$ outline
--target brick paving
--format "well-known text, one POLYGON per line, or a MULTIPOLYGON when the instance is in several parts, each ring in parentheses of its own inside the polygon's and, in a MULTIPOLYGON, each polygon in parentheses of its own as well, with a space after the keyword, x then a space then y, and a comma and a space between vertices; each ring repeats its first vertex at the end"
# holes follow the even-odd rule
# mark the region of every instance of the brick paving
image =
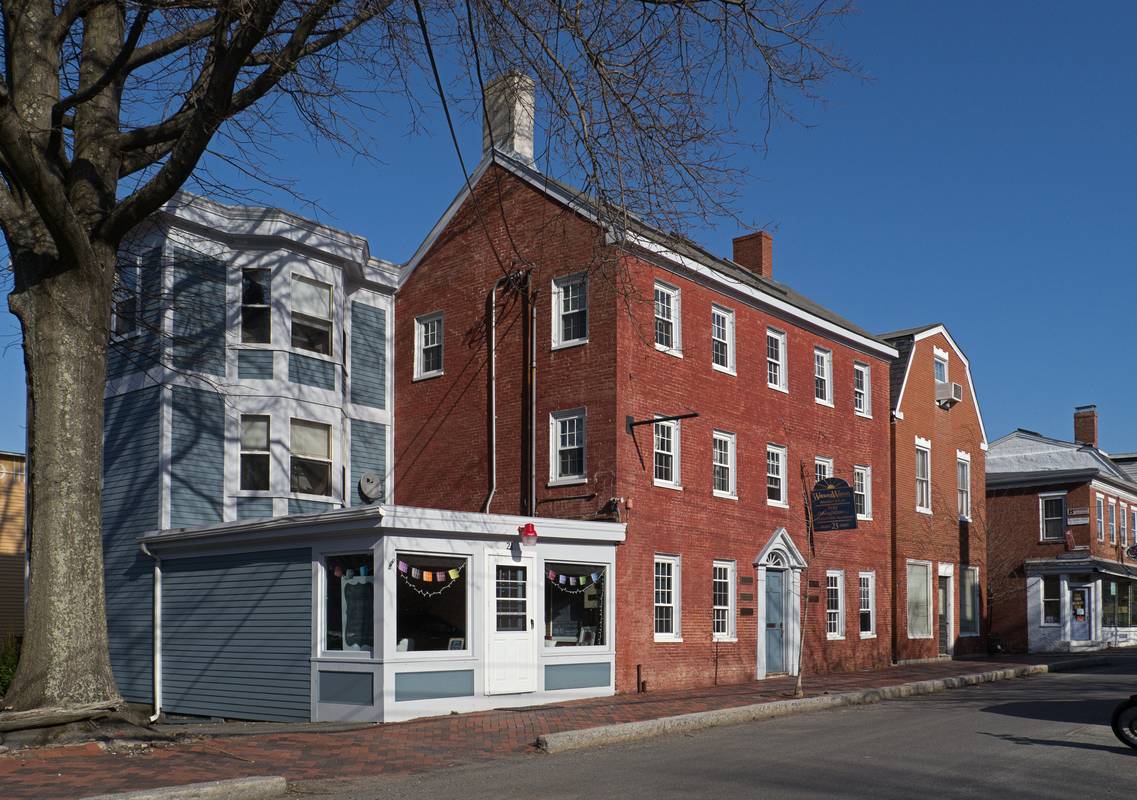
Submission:
MULTIPOLYGON (((578 701, 519 709, 481 712, 382 725, 344 732, 306 732, 199 738, 128 754, 108 752, 93 744, 27 750, 0 756, 0 798, 68 798, 254 775, 284 775, 288 780, 356 779, 374 775, 402 775, 508 757, 534 757, 536 738, 542 734, 785 699, 792 693, 793 679, 775 678, 759 682, 682 691, 657 692, 578 701)), ((806 677, 806 695, 842 692, 952 676, 1020 665, 1028 659, 1008 658, 998 661, 946 661, 877 670, 806 677)))

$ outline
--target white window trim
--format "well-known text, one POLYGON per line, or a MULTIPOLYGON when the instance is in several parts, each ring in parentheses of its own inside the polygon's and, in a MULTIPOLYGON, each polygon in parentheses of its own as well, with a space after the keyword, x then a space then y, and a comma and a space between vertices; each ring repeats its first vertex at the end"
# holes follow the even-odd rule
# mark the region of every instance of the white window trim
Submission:
POLYGON ((833 477, 834 473, 834 460, 831 458, 817 456, 819 457, 815 457, 815 477, 816 479, 817 467, 824 465, 827 471, 827 477, 833 477))
POLYGON ((826 640, 844 640, 846 635, 845 615, 845 599, 844 570, 827 570, 825 591, 826 595, 825 605, 826 621, 826 640), (828 600, 828 581, 830 577, 837 577, 837 594, 838 606, 837 610, 838 620, 838 632, 828 632, 828 617, 829 613, 828 600))
POLYGON ((1129 507, 1125 502, 1119 503, 1119 544, 1123 547, 1128 546, 1128 521, 1129 507))
POLYGON ((736 357, 735 314, 733 310, 717 304, 712 304, 712 368, 717 371, 736 376, 736 357), (713 316, 716 312, 726 317, 727 366, 716 364, 713 357, 713 316))
POLYGON ((833 355, 832 351, 819 347, 814 347, 814 397, 815 403, 829 407, 834 407, 833 366, 833 355), (826 374, 825 379, 825 398, 818 398, 816 394, 816 359, 819 354, 823 356, 824 365, 826 374))
POLYGON ((857 616, 858 624, 858 629, 861 639, 875 639, 877 636, 877 613, 876 590, 876 576, 875 571, 863 571, 858 573, 857 595, 858 599, 858 612, 857 616), (869 578, 869 608, 871 619, 871 630, 868 632, 860 631, 860 580, 863 578, 869 578))
POLYGON ((334 557, 370 554, 372 559, 372 571, 374 575, 374 565, 380 560, 372 548, 345 549, 339 548, 318 552, 319 565, 316 582, 316 595, 318 630, 317 634, 318 638, 316 650, 318 659, 340 659, 349 660, 372 659, 377 651, 376 637, 381 634, 378 626, 373 625, 372 646, 369 650, 327 650, 327 559, 334 557))
MULTIPOLYGON (((933 345, 933 352, 934 362, 942 362, 944 365, 945 380, 942 382, 949 385, 951 381, 950 374, 950 356, 949 352, 933 345)), ((933 375, 934 383, 941 383, 935 379, 935 371, 933 365, 933 375)))
POLYGON ((1039 606, 1040 618, 1038 623, 1039 627, 1058 628, 1062 626, 1064 613, 1063 612, 1062 582, 1060 577, 1055 575, 1041 575, 1038 582, 1039 602, 1039 606), (1046 577, 1053 577, 1058 578, 1058 593, 1057 598, 1059 611, 1058 622, 1049 623, 1045 621, 1045 604, 1046 600, 1045 585, 1045 581, 1046 577))
POLYGON ((764 482, 763 489, 767 497, 766 501, 767 505, 782 508, 788 508, 788 451, 786 446, 772 444, 768 444, 766 449, 767 451, 767 470, 762 474, 769 478, 768 457, 770 452, 776 452, 780 454, 781 466, 781 500, 771 500, 768 496, 768 484, 764 482))
POLYGON ((142 257, 136 257, 134 262, 120 265, 116 267, 116 283, 118 278, 118 273, 128 270, 133 273, 135 290, 133 288, 134 322, 133 327, 128 331, 119 333, 114 330, 117 317, 117 303, 113 298, 112 290, 111 315, 111 342, 119 342, 138 337, 142 332, 142 257))
POLYGON ((587 411, 585 407, 558 411, 550 413, 549 486, 562 486, 583 484, 587 483, 588 466, 588 432, 587 411), (559 476, 559 424, 562 419, 577 418, 581 419, 583 441, 582 448, 582 466, 584 471, 582 475, 563 477, 559 476))
POLYGON ((444 375, 445 355, 445 325, 443 312, 439 311, 419 316, 415 320, 415 332, 414 373, 413 380, 417 381, 438 377, 444 375), (439 369, 428 372, 424 372, 422 368, 423 358, 423 335, 425 324, 436 320, 440 323, 439 336, 440 334, 441 356, 440 362, 443 366, 439 369))
POLYGON ((656 553, 653 560, 652 583, 652 622, 654 641, 663 643, 682 642, 681 611, 681 556, 660 554, 656 553), (662 633, 654 632, 655 622, 654 615, 655 605, 655 564, 660 562, 667 562, 672 564, 672 605, 673 613, 672 617, 673 627, 672 633, 662 633))
POLYGON ((737 627, 736 622, 737 614, 736 607, 737 585, 737 569, 735 561, 716 560, 712 561, 712 640, 719 642, 737 642, 737 627), (714 570, 721 567, 726 568, 728 577, 728 604, 727 609, 728 631, 722 634, 713 632, 713 592, 714 570))
POLYGON ((1105 518, 1104 503, 1105 499, 1103 495, 1097 493, 1095 503, 1095 518, 1097 530, 1097 539, 1100 543, 1105 541, 1105 518))
POLYGON ((588 343, 590 326, 589 311, 588 272, 579 272, 552 279, 551 302, 552 349, 556 350, 579 346, 588 343), (583 337, 574 339, 562 340, 562 319, 563 311, 562 307, 563 287, 577 283, 583 284, 583 289, 585 320, 585 332, 583 337))
POLYGON ((907 559, 905 563, 905 594, 906 600, 904 612, 905 616, 905 625, 907 638, 911 640, 925 640, 933 638, 934 602, 932 592, 934 587, 932 562, 927 560, 907 559), (927 619, 929 634, 913 635, 907 623, 909 618, 908 613, 907 585, 908 565, 920 565, 926 567, 928 608, 927 619))
POLYGON ((1059 542, 1064 540, 1067 526, 1064 521, 1068 518, 1068 503, 1066 502, 1067 492, 1050 492, 1038 494, 1039 502, 1039 542, 1059 542), (1059 499, 1060 497, 1063 501, 1063 531, 1060 537, 1047 537, 1045 527, 1045 500, 1050 499, 1059 499))
POLYGON ((915 510, 919 513, 931 515, 933 511, 931 504, 933 499, 933 492, 932 477, 933 473, 932 460, 932 444, 930 440, 917 436, 915 438, 915 447, 917 451, 922 450, 926 451, 928 456, 928 472, 927 476, 928 490, 928 506, 920 506, 919 498, 918 456, 914 456, 917 460, 914 463, 914 475, 916 482, 916 503, 915 510))
POLYGON ((865 475, 865 513, 856 515, 858 520, 872 521, 873 517, 873 506, 872 467, 865 465, 853 465, 854 479, 853 487, 855 492, 855 483, 856 473, 861 470, 865 475))
POLYGON ((298 499, 310 499, 328 503, 342 503, 342 495, 337 492, 338 487, 336 464, 336 438, 338 431, 332 423, 308 417, 288 416, 288 439, 287 452, 288 462, 286 467, 284 485, 287 490, 287 497, 298 499), (328 429, 328 439, 329 455, 326 459, 309 456, 299 456, 307 460, 325 462, 329 465, 329 491, 326 495, 292 491, 292 469, 291 460, 295 455, 292 446, 292 426, 297 422, 321 426, 328 429))
POLYGON ((861 362, 854 362, 854 411, 855 415, 868 419, 872 419, 872 390, 871 369, 871 365, 861 362), (864 409, 859 411, 855 409, 855 381, 857 373, 863 373, 864 377, 864 409))
POLYGON ((979 568, 975 566, 961 565, 960 586, 960 610, 958 626, 959 630, 958 637, 963 638, 976 638, 981 635, 982 625, 981 601, 982 597, 979 568), (975 612, 977 616, 976 622, 978 630, 974 632, 963 632, 963 606, 964 574, 970 572, 975 574, 975 612))
POLYGON ((968 482, 967 491, 967 513, 959 515, 960 521, 970 522, 972 519, 972 513, 974 509, 973 502, 971 462, 971 457, 969 452, 963 451, 957 449, 956 453, 957 457, 957 507, 958 505, 958 494, 959 490, 958 479, 959 462, 967 463, 968 482))
POLYGON ((767 370, 766 372, 768 388, 788 394, 788 335, 786 332, 776 328, 768 327, 766 331, 768 337, 772 336, 779 340, 779 357, 781 384, 770 383, 768 379, 769 375, 768 364, 768 350, 767 353, 767 370))
POLYGON ((736 434, 715 430, 712 435, 712 494, 716 497, 727 499, 737 500, 737 463, 736 434), (729 491, 723 492, 714 488, 714 451, 713 444, 716 439, 727 441, 728 447, 729 491))
POLYGON ((1109 545, 1116 545, 1117 541, 1117 501, 1114 499, 1109 499, 1108 504, 1108 519, 1109 545))
MULTIPOLYGON (((273 491, 272 444, 273 416, 268 413, 242 413, 237 414, 237 431, 238 471, 236 485, 236 491, 240 497, 276 497, 273 491), (269 459, 268 484, 268 489, 259 490, 241 488, 241 478, 243 466, 243 458, 246 454, 251 455, 267 455, 269 459), (246 417, 264 418, 267 422, 268 437, 267 450, 245 450, 243 440, 244 421, 246 417)), ((291 479, 291 465, 289 461, 289 482, 291 479)))
POLYGON ((656 280, 653 285, 652 310, 652 336, 655 349, 673 356, 683 358, 682 343, 681 304, 681 291, 678 287, 656 280), (661 290, 672 296, 672 318, 673 344, 669 347, 661 344, 655 340, 655 307, 654 290, 661 290))
POLYGON ((680 469, 681 463, 681 426, 679 420, 671 420, 660 423, 653 421, 652 430, 652 469, 653 485, 680 491, 682 490, 681 473, 680 469), (654 428, 656 424, 663 424, 672 427, 672 473, 673 481, 662 480, 655 477, 655 441, 654 428))

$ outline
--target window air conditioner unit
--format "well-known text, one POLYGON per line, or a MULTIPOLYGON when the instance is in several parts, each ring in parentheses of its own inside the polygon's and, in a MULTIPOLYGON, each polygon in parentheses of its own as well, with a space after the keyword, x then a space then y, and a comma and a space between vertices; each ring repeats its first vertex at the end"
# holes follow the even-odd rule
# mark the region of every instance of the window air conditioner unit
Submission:
POLYGON ((950 408, 963 399, 962 385, 958 383, 937 383, 936 388, 936 400, 939 405, 944 408, 950 408))

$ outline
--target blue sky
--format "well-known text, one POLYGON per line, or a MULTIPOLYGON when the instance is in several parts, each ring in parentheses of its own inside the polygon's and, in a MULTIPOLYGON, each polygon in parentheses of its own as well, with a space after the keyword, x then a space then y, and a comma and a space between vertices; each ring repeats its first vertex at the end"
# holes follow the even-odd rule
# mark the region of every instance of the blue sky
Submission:
MULTIPOLYGON (((738 201, 742 217, 769 224, 774 234, 774 275, 871 331, 885 331, 933 321, 945 322, 968 355, 990 439, 1020 426, 1069 439, 1074 404, 1098 403, 1102 447, 1116 451, 1137 450, 1137 381, 1131 344, 1137 309, 1137 51, 1131 40, 1137 25, 1137 3, 1095 1, 1071 16, 1069 4, 1014 2, 907 3, 863 1, 861 11, 830 34, 871 80, 842 79, 825 86, 826 104, 803 109, 809 128, 782 123, 775 130, 765 153, 740 151, 737 162, 748 171, 738 201)), ((283 150, 280 167, 326 210, 323 221, 366 235, 376 255, 400 262, 409 256, 460 186, 463 179, 439 108, 428 109, 428 132, 410 135, 394 108, 377 135, 382 163, 375 164, 297 143, 283 150)), ((23 371, 16 321, 5 312, 0 329, 0 412, 10 423, 0 429, 0 449, 23 450, 23 371)), ((732 223, 690 230, 691 237, 725 256, 738 229, 732 223)), ((458 119, 467 164, 476 163, 481 139, 477 125, 458 119)), ((759 140, 765 124, 757 115, 743 122, 742 136, 759 140)), ((294 200, 279 198, 279 204, 301 211, 294 200)))

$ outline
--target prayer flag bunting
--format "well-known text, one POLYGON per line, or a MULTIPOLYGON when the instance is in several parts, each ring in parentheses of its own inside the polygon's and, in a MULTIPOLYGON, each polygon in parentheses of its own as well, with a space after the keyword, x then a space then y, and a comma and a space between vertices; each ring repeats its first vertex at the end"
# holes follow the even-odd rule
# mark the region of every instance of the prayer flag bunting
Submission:
POLYGON ((448 572, 449 577, 452 579, 457 579, 460 575, 459 569, 450 569, 448 572))
POLYGON ((446 578, 446 573, 441 571, 435 573, 435 578, 436 582, 445 582, 446 578))
POLYGON ((422 580, 425 582, 433 582, 433 573, 430 571, 424 571, 422 574, 422 580))
POLYGON ((398 568, 399 572, 406 574, 408 571, 408 565, 403 561, 398 561, 398 568))

